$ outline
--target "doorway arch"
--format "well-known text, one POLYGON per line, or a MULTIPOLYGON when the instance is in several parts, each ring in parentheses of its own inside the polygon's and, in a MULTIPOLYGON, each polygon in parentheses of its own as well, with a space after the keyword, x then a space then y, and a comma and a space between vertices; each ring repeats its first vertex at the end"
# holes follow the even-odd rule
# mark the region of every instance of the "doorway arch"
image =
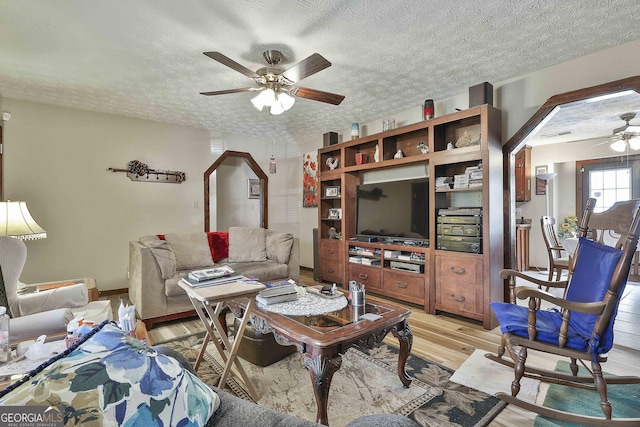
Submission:
POLYGON ((260 201, 260 227, 264 228, 268 228, 268 177, 253 158, 250 153, 227 150, 204 172, 204 224, 205 232, 210 232, 210 221, 211 217, 210 212, 211 203, 210 196, 210 177, 223 162, 230 158, 239 158, 243 160, 255 174, 260 181, 261 190, 260 201))
POLYGON ((524 146, 529 138, 543 129, 548 120, 561 108, 570 104, 583 107, 587 104, 594 115, 598 114, 598 101, 608 99, 615 94, 630 91, 640 94, 640 75, 628 78, 552 96, 534 114, 503 146, 503 179, 506 184, 504 189, 505 193, 504 230, 505 268, 514 268, 516 264, 515 242, 516 230, 515 199, 515 153, 524 146))

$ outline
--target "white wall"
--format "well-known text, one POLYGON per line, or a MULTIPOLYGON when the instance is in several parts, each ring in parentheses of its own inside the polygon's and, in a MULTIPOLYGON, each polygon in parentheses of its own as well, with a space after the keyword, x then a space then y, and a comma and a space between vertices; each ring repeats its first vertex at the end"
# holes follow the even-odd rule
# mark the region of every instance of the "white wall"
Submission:
MULTIPOLYGON (((273 146, 270 140, 211 132, 205 130, 58 107, 4 98, 1 110, 12 112, 11 120, 4 126, 4 190, 6 199, 26 200, 34 216, 50 235, 46 240, 27 242, 29 256, 22 280, 28 282, 84 276, 96 277, 100 290, 126 288, 127 243, 141 235, 172 231, 195 231, 203 229, 203 173, 224 150, 248 151, 266 172, 272 148, 278 163, 278 174, 269 176, 269 228, 290 232, 300 238, 301 266, 313 267, 312 229, 317 227, 317 209, 301 208, 302 154, 322 148, 322 135, 308 135, 279 141, 273 146), (122 174, 105 172, 107 167, 124 167, 132 158, 142 161, 154 168, 180 170, 187 172, 187 181, 182 184, 151 184, 132 182, 122 174)), ((507 141, 551 95, 640 74, 640 57, 628 54, 640 50, 640 40, 502 82, 494 82, 494 105, 503 110, 503 141, 507 141)), ((382 130, 382 118, 393 117, 399 127, 421 120, 421 106, 410 106, 405 110, 361 125, 362 135, 372 134, 382 130)), ((440 116, 468 106, 468 88, 460 88, 460 95, 435 101, 436 115, 440 116)), ((544 207, 544 199, 535 195, 528 206, 522 206, 523 215, 535 219, 544 207)), ((349 140, 351 119, 346 118, 343 129, 326 129, 340 133, 341 140, 349 140)), ((563 163, 564 159, 544 159, 542 155, 534 160, 533 165, 563 163)), ((246 183, 242 183, 239 191, 246 192, 246 183)))
POLYGON ((209 132, 205 130, 77 110, 4 98, 2 108, 12 114, 10 121, 4 124, 4 199, 26 200, 34 218, 48 233, 47 239, 26 242, 28 250, 27 262, 21 280, 28 283, 88 276, 96 279, 100 290, 128 287, 128 242, 146 234, 203 230, 202 199, 202 172, 212 161, 209 145, 209 132), (164 184, 131 181, 125 174, 106 171, 109 167, 126 168, 128 162, 135 159, 144 162, 152 168, 184 171, 187 179, 181 184, 164 184), (198 201, 200 208, 193 208, 198 201))

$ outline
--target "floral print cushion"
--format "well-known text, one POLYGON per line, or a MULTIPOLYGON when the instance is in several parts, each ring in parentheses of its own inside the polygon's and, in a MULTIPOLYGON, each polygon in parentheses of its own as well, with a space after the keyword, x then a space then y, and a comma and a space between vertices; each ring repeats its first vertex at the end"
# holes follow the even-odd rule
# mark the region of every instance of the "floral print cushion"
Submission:
POLYGON ((0 399, 0 405, 51 406, 63 406, 62 411, 65 415, 65 425, 86 426, 203 426, 221 403, 217 394, 199 379, 184 369, 176 360, 156 352, 111 324, 106 324, 102 329, 65 357, 56 360, 26 382, 0 399))

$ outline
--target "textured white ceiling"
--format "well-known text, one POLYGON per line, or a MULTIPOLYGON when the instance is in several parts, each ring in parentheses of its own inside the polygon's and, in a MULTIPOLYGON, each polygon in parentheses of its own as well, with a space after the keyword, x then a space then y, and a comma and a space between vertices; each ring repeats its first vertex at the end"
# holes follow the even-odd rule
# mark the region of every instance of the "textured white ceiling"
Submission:
POLYGON ((439 99, 464 92, 467 87, 484 81, 497 82, 640 38, 640 3, 636 0, 580 0, 564 1, 478 0, 464 1, 438 0, 284 0, 280 1, 216 0, 57 1, 3 0, 0 4, 0 91, 1 96, 206 128, 216 131, 295 141, 297 137, 347 128, 351 122, 366 122, 421 105, 425 98, 439 99), (340 107, 299 98, 293 108, 279 117, 258 112, 250 103, 251 92, 207 97, 198 92, 251 86, 251 79, 202 55, 206 51, 219 51, 254 71, 263 66, 262 51, 275 48, 283 52, 285 69, 317 51, 334 65, 300 82, 304 86, 347 96, 340 107))

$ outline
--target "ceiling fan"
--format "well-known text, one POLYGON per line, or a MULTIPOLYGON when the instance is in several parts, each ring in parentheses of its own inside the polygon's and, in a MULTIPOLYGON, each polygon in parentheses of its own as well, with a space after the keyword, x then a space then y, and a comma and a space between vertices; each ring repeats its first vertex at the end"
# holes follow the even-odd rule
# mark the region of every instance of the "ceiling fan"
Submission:
POLYGON ((628 143, 629 148, 636 150, 640 149, 640 125, 630 125, 630 121, 635 118, 636 114, 634 113, 625 113, 620 116, 621 119, 626 122, 626 124, 613 130, 613 135, 610 140, 614 142, 610 145, 614 151, 621 152, 626 151, 628 143))
POLYGON ((217 91, 201 92, 201 94, 209 96, 243 92, 259 91, 258 95, 251 100, 255 107, 261 111, 265 107, 270 107, 270 114, 275 115, 281 114, 292 107, 296 97, 337 105, 342 102, 344 96, 299 86, 295 86, 299 81, 329 67, 332 64, 319 54, 315 53, 286 70, 277 67, 282 58, 281 52, 274 50, 267 50, 262 54, 268 65, 254 72, 219 52, 204 52, 205 55, 237 71, 254 80, 258 86, 217 91))

